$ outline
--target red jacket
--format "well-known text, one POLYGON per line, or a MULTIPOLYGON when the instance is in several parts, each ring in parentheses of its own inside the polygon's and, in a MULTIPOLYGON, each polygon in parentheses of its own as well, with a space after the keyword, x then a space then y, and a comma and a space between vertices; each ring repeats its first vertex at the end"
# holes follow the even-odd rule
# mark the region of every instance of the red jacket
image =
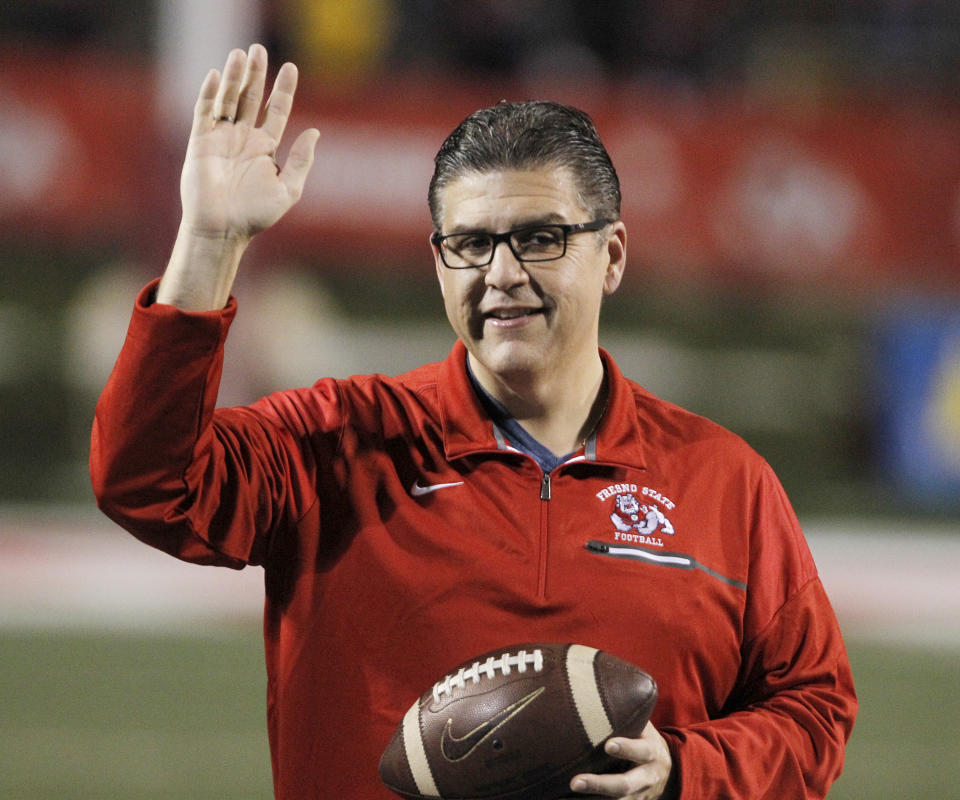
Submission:
POLYGON ((269 734, 277 798, 389 798, 376 773, 379 756, 412 701, 451 667, 478 653, 525 641, 574 641, 607 650, 648 670, 659 684, 660 698, 653 717, 679 766, 683 798, 821 798, 839 771, 857 707, 849 665, 837 623, 792 510, 771 468, 731 432, 652 396, 622 376, 612 358, 602 353, 611 393, 605 418, 585 450, 545 477, 532 458, 514 451, 485 414, 465 371, 465 349, 458 342, 447 359, 398 377, 364 376, 274 394, 246 408, 214 410, 227 330, 236 310, 193 314, 148 302, 147 289, 138 301, 125 345, 96 410, 90 468, 101 509, 137 537, 175 556, 198 563, 264 567, 269 734))

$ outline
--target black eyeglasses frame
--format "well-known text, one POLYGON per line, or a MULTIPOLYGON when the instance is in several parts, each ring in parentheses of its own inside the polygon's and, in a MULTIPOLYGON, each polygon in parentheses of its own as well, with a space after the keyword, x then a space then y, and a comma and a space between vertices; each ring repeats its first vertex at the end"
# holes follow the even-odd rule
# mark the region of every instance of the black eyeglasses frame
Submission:
POLYGON ((443 265, 450 269, 465 269, 486 267, 492 262, 496 249, 504 241, 516 259, 524 263, 541 263, 562 259, 566 253, 569 236, 574 234, 598 231, 616 220, 603 218, 582 223, 544 223, 529 225, 499 233, 491 233, 480 231, 473 232, 490 237, 491 243, 489 259, 483 263, 450 265, 446 260, 444 242, 452 237, 463 236, 470 233, 469 231, 443 235, 438 232, 432 233, 430 240, 438 249, 443 265), (517 252, 511 240, 515 234, 544 228, 553 228, 563 231, 563 245, 561 254, 544 258, 530 258, 523 256, 517 252))

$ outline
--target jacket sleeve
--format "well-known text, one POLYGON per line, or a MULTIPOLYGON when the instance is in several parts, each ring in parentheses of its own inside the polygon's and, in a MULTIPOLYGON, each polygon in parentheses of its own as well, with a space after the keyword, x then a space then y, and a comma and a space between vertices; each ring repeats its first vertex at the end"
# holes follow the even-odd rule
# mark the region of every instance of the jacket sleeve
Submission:
POLYGON ((272 533, 306 511, 316 500, 310 452, 289 429, 255 409, 215 409, 223 360, 224 341, 237 307, 233 299, 223 311, 192 313, 150 302, 155 283, 138 296, 126 340, 96 407, 91 439, 90 470, 96 501, 105 514, 144 542, 187 561, 240 568, 247 564, 264 563, 272 533))
POLYGON ((740 668, 737 684, 718 718, 688 726, 662 729, 680 774, 680 799, 721 798, 732 800, 796 798, 822 798, 842 771, 845 747, 856 717, 857 703, 850 666, 838 624, 792 509, 772 471, 766 467, 758 489, 750 547, 751 561, 740 668))

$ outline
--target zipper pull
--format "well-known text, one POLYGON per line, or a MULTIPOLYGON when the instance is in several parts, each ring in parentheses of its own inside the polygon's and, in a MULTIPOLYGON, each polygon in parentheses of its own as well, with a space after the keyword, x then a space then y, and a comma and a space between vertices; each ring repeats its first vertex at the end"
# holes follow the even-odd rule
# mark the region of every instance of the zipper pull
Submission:
POLYGON ((551 498, 551 485, 549 473, 544 473, 542 477, 540 492, 540 499, 543 501, 549 501, 551 498))
POLYGON ((610 549, 609 545, 601 542, 593 541, 588 541, 585 546, 589 551, 599 553, 608 553, 610 549))

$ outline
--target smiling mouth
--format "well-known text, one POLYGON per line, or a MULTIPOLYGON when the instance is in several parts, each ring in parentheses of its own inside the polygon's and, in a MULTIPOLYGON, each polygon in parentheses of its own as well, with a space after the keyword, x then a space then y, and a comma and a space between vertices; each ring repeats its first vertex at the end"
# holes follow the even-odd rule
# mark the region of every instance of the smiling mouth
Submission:
POLYGON ((501 309, 485 313, 484 318, 505 321, 518 319, 544 313, 544 309, 540 308, 533 309, 529 308, 518 308, 514 309, 501 309))

